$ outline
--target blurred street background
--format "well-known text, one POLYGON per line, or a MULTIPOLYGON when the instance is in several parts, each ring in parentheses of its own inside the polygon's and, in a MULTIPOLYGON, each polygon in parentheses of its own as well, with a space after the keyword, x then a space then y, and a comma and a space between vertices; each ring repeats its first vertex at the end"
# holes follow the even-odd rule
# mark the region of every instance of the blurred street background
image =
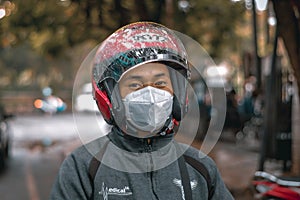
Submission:
MULTIPOLYGON (((59 168, 62 161, 70 152, 86 141, 80 139, 77 128, 88 123, 89 127, 87 133, 91 135, 90 140, 93 136, 97 135, 98 127, 90 123, 95 117, 95 113, 82 113, 77 115, 78 123, 81 123, 76 126, 72 113, 63 113, 53 116, 38 113, 40 114, 20 115, 11 120, 10 124, 12 128, 13 136, 13 141, 11 145, 10 158, 7 160, 6 167, 0 175, 0 189, 1 199, 9 200, 12 199, 26 199, 30 200, 47 199, 59 168)), ((209 155, 214 159, 218 166, 225 182, 231 191, 237 199, 253 199, 254 190, 251 186, 251 182, 254 173, 257 169, 259 154, 259 143, 253 139, 243 142, 237 143, 231 132, 224 132, 219 141, 209 155)), ((281 162, 267 162, 266 166, 267 170, 278 173, 282 172, 281 162)), ((201 148, 201 140, 196 140, 193 144, 194 147, 201 148)), ((108 130, 106 125, 102 122, 102 130, 108 130)), ((99 121, 103 121, 102 116, 97 116, 99 121)))
MULTIPOLYGON (((72 114, 68 113, 64 113, 56 116, 41 115, 41 114, 18 116, 11 122, 14 138, 10 154, 10 158, 7 163, 7 167, 0 176, 0 187, 1 199, 43 199, 47 199, 60 165, 66 155, 83 143, 79 138, 73 118, 72 114)), ((218 165, 225 182, 230 186, 231 191, 236 195, 241 195, 245 199, 244 192, 250 193, 249 186, 252 175, 255 172, 257 160, 257 152, 253 147, 249 148, 241 147, 234 143, 229 137, 218 143, 209 156, 212 156, 218 165), (239 168, 239 173, 235 173, 237 168, 239 168)), ((80 122, 83 124, 93 120, 94 114, 83 113, 78 116, 80 122)), ((89 125, 88 133, 98 130, 96 126, 89 125)), ((200 148, 201 142, 195 141, 194 146, 200 148)), ((102 120, 99 115, 99 120, 102 120)))
POLYGON ((211 120, 213 97, 209 89, 223 90, 226 95, 226 116, 221 136, 210 154, 217 164, 226 184, 236 199, 255 199, 255 190, 252 185, 253 176, 256 170, 266 171, 279 176, 300 177, 300 113, 299 109, 300 63, 300 2, 292 0, 281 1, 277 0, 161 0, 157 1, 135 0, 85 0, 57 0, 49 1, 27 0, 0 0, 0 171, 0 200, 26 199, 33 200, 47 199, 59 167, 65 156, 78 146, 99 136, 97 131, 100 126, 105 134, 108 129, 94 105, 88 71, 79 82, 75 82, 82 63, 89 53, 111 33, 123 25, 137 21, 154 21, 187 35, 199 43, 214 61, 213 65, 204 66, 202 77, 192 77, 191 84, 196 93, 200 111, 200 119, 193 119, 189 123, 199 123, 199 128, 193 146, 200 148, 211 120), (79 129, 88 132, 83 136, 78 134, 79 129), (216 70, 222 77, 216 79, 216 70), (77 111, 75 118, 72 111, 77 111))

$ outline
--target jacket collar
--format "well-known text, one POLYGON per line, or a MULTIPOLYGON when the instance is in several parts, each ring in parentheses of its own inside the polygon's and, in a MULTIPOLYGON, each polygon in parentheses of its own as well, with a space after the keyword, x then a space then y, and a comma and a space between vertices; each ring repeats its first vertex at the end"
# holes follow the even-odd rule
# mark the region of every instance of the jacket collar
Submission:
POLYGON ((120 148, 127 151, 140 153, 156 151, 166 146, 171 142, 174 137, 174 132, 167 134, 162 136, 162 135, 155 136, 148 138, 137 138, 129 135, 123 132, 117 127, 113 126, 115 127, 112 127, 112 131, 108 134, 108 137, 111 141, 113 143, 120 148))

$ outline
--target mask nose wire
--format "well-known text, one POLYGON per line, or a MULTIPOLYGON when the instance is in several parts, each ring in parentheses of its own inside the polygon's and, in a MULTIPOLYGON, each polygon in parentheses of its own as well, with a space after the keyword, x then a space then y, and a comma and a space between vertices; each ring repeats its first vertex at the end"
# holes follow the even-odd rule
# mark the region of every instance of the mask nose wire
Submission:
MULTIPOLYGON (((152 90, 148 88, 149 94, 151 99, 150 100, 151 104, 154 104, 155 102, 155 100, 154 95, 152 90)), ((151 87, 157 88, 154 86, 154 83, 150 83, 148 84, 143 84, 143 87, 140 89, 145 88, 150 86, 151 87)))

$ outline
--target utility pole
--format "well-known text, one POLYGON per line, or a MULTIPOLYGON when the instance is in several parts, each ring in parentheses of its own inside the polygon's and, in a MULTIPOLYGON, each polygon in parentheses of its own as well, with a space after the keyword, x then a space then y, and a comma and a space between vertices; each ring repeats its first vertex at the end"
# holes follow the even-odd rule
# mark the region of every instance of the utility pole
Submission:
POLYGON ((277 116, 277 108, 278 104, 277 99, 277 90, 276 85, 277 79, 276 81, 277 71, 277 58, 278 36, 278 32, 276 28, 272 57, 271 66, 271 71, 267 78, 266 86, 265 99, 265 108, 266 110, 264 116, 264 120, 263 137, 261 143, 260 155, 259 162, 258 170, 260 171, 264 171, 264 165, 265 161, 268 156, 274 157, 274 145, 275 141, 274 137, 276 136, 277 130, 277 124, 276 122, 278 117, 277 116))
POLYGON ((255 0, 252 0, 252 9, 253 31, 254 49, 254 62, 256 69, 256 74, 257 84, 256 86, 258 91, 260 91, 261 87, 261 60, 258 53, 258 47, 257 30, 257 22, 255 0))

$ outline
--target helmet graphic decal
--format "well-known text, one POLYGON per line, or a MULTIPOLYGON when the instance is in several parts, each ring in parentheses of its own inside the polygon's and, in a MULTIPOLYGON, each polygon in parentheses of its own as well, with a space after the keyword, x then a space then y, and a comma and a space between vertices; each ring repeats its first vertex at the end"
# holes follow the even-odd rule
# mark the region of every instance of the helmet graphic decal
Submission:
MULTIPOLYGON (((185 48, 181 42, 172 31, 161 25, 149 22, 141 22, 137 23, 134 23, 121 28, 114 33, 103 42, 96 53, 94 64, 95 63, 94 77, 97 83, 101 82, 103 79, 107 78, 107 74, 103 74, 105 70, 109 71, 111 70, 116 73, 121 73, 121 74, 129 68, 142 62, 149 61, 167 60, 174 61, 181 65, 184 68, 188 69, 185 48), (118 70, 110 69, 116 65, 120 66, 118 70)), ((118 82, 118 79, 114 80, 118 82)))

